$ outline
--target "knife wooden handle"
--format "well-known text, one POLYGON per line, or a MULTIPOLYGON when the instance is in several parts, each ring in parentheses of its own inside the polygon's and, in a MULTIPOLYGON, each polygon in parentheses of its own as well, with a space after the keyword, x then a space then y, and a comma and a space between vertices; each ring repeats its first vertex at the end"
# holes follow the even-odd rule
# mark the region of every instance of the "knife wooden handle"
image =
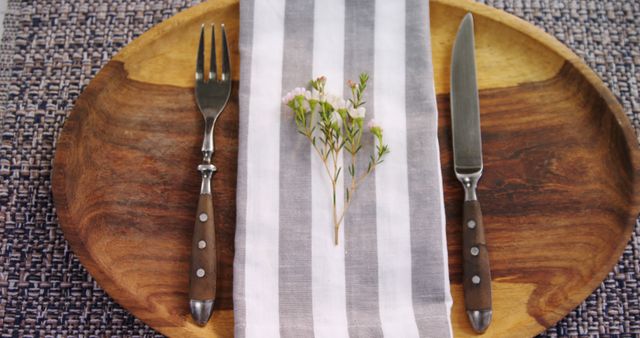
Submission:
POLYGON ((482 216, 480 205, 477 200, 464 201, 463 212, 463 255, 464 263, 463 267, 464 271, 463 281, 465 304, 467 311, 480 310, 491 310, 492 306, 491 295, 491 276, 488 252, 486 244, 482 216))
POLYGON ((200 194, 197 211, 192 243, 192 249, 190 275, 190 299, 195 300, 214 300, 216 295, 217 260, 216 256, 215 233, 213 205, 212 194, 200 194))

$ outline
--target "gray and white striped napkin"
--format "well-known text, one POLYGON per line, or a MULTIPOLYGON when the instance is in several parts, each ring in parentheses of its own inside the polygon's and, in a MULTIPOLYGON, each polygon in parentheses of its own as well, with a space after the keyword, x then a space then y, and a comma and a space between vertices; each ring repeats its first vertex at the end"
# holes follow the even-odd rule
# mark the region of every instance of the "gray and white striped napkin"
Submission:
POLYGON ((236 337, 451 337, 450 309, 452 304, 449 288, 442 185, 437 134, 437 115, 431 58, 428 0, 241 0, 240 5, 241 32, 240 131, 234 295, 236 337), (344 93, 347 79, 356 80, 362 71, 370 74, 367 102, 367 119, 374 118, 384 129, 391 153, 359 189, 342 227, 339 246, 334 246, 331 219, 330 187, 321 166, 306 139, 298 134, 291 116, 281 102, 281 96, 295 87, 306 85, 310 79, 324 74, 329 92, 344 93))

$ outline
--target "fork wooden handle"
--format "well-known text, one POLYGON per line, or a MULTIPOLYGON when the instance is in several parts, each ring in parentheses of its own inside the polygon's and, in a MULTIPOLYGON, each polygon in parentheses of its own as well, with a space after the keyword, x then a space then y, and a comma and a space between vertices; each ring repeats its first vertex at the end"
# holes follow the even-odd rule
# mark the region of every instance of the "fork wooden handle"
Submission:
POLYGON ((214 217, 212 195, 208 194, 201 194, 199 199, 193 235, 192 248, 190 278, 190 299, 195 300, 214 300, 216 295, 216 280, 217 270, 214 217))
POLYGON ((215 239, 215 230, 213 204, 211 184, 211 178, 216 169, 214 165, 209 163, 205 163, 198 166, 198 170, 202 173, 202 182, 193 234, 190 276, 190 308, 192 316, 196 323, 202 326, 206 324, 212 314, 216 293, 217 263, 215 239))

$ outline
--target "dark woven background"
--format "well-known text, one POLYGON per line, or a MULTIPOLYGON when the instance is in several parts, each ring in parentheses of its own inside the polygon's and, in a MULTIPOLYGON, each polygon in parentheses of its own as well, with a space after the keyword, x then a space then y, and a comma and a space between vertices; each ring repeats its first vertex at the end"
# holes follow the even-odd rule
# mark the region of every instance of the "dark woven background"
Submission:
MULTIPOLYGON (((0 151, 0 321, 3 337, 30 335, 35 336, 151 336, 157 334, 110 299, 92 279, 71 252, 58 225, 50 191, 50 174, 55 142, 64 120, 82 89, 96 73, 119 49, 152 26, 199 1, 177 0, 130 1, 92 0, 9 0, 9 8, 4 23, 5 31, 0 47, 0 121, 2 128, 0 151)), ((640 101, 638 84, 640 80, 640 1, 608 0, 604 1, 486 0, 488 4, 521 17, 544 29, 568 45, 600 75, 621 101, 636 130, 640 131, 640 101)), ((608 337, 640 337, 639 277, 640 273, 640 229, 636 231, 619 262, 598 289, 579 307, 544 335, 551 337, 601 336, 608 337)))

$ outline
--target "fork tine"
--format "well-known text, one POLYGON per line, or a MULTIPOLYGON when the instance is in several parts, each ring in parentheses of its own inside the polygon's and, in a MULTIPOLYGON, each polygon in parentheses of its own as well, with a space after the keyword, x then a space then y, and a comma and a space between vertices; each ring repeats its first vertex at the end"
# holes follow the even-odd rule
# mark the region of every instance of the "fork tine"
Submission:
POLYGON ((199 45, 197 54, 196 71, 196 81, 203 81, 204 79, 204 31, 205 29, 204 24, 201 27, 201 32, 199 41, 199 45))
POLYGON ((213 81, 217 79, 217 66, 216 53, 215 32, 215 24, 211 24, 211 45, 210 60, 209 81, 213 81))
POLYGON ((223 81, 225 80, 229 80, 231 79, 231 75, 228 46, 226 33, 224 24, 221 25, 222 31, 222 40, 223 54, 222 77, 221 77, 223 81))

